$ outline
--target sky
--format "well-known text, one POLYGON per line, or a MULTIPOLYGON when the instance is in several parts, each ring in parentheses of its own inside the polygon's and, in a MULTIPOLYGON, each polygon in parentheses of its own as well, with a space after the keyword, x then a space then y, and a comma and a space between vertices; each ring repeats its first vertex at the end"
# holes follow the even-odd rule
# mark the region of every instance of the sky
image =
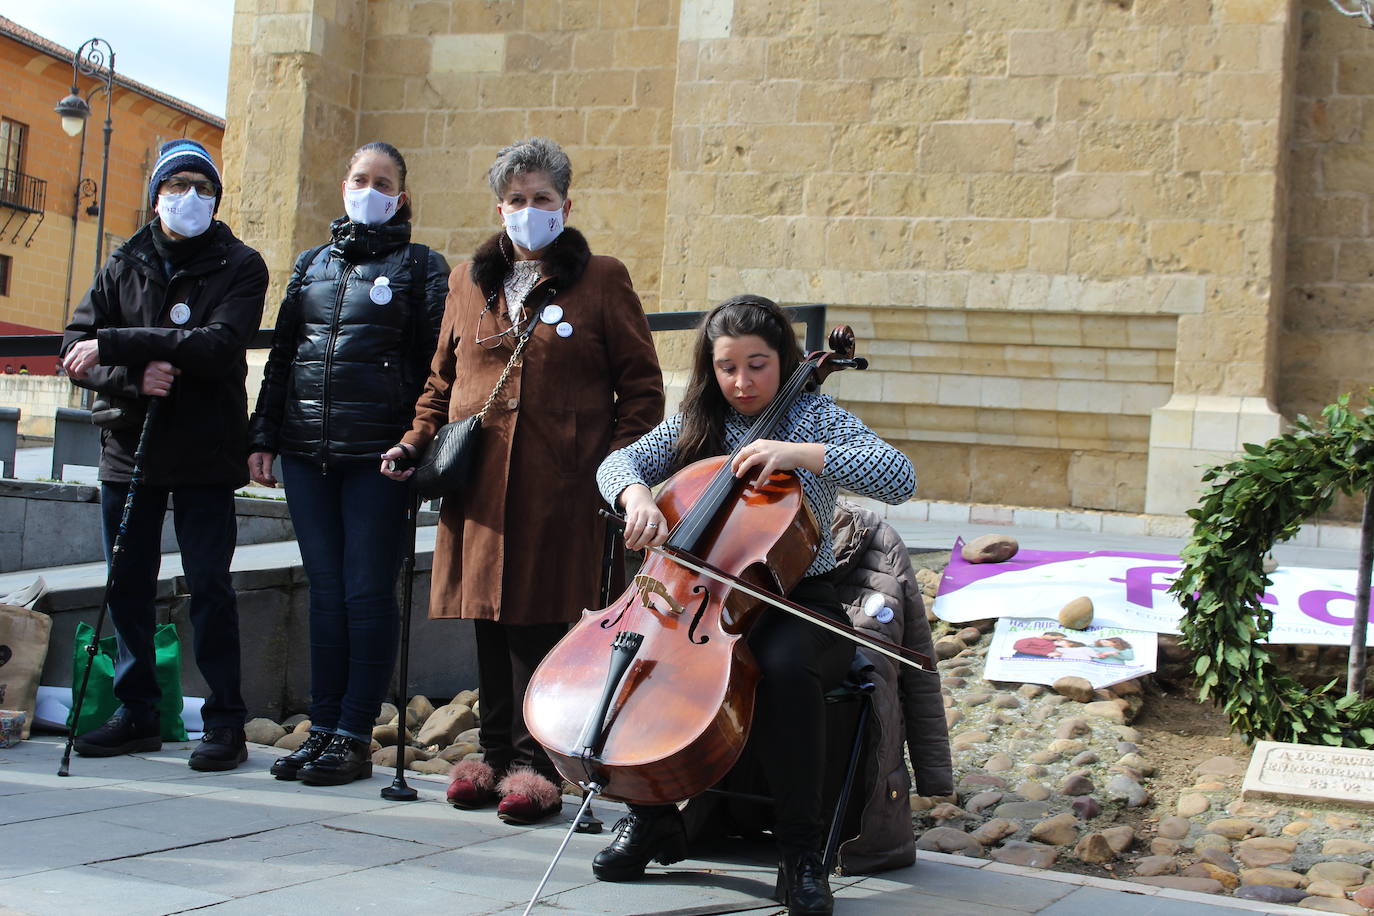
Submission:
POLYGON ((0 15, 73 51, 89 38, 100 37, 109 43, 115 54, 115 73, 138 81, 216 115, 224 117, 234 0, 199 0, 190 4, 180 0, 0 0, 0 15))

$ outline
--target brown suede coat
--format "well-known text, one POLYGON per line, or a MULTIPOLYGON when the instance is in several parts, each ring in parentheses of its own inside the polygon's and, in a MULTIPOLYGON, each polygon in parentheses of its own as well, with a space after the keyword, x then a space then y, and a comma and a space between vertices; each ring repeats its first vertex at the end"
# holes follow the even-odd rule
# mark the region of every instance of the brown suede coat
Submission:
MULTIPOLYGON (((483 423, 480 453, 469 492, 444 498, 434 553, 430 606, 431 617, 493 620, 520 625, 571 622, 597 599, 605 527, 597 512, 603 506, 594 475, 605 454, 640 437, 663 419, 664 384, 646 319, 625 266, 612 257, 592 256, 581 233, 568 228, 550 247, 540 265, 543 278, 525 300, 527 312, 537 313, 549 302, 559 305, 573 333, 559 337, 555 325, 540 321, 522 357, 483 423)), ((439 341, 428 382, 417 402, 413 427, 402 439, 422 451, 442 424, 480 411, 514 349, 513 335, 478 343, 479 317, 491 306, 481 325, 481 337, 511 328, 502 285, 508 266, 496 235, 477 250, 472 261, 453 270, 439 341)))

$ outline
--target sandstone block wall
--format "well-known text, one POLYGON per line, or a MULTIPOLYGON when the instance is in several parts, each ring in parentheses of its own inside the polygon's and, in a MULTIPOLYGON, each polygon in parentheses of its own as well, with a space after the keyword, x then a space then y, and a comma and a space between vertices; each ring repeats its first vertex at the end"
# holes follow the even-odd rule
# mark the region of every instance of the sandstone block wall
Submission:
POLYGON ((657 308, 677 35, 676 6, 669 0, 606 0, 572 3, 375 0, 300 0, 286 5, 268 0, 237 0, 232 68, 236 88, 230 95, 226 152, 244 186, 239 220, 267 257, 275 278, 267 316, 272 320, 295 252, 324 241, 328 222, 342 213, 340 185, 348 156, 360 143, 381 139, 394 144, 406 155, 416 212, 415 239, 444 252, 455 266, 500 225, 485 174, 500 147, 530 135, 548 135, 563 145, 574 165, 570 224, 585 232, 594 251, 615 255, 626 263, 648 308, 657 308))
POLYGON ((949 499, 1141 510, 1146 501, 1150 417, 1175 391, 1265 398, 1273 385, 1274 282, 1280 282, 1284 104, 1290 9, 1286 2, 1022 3, 789 3, 726 0, 687 4, 730 11, 727 24, 680 41, 664 266, 664 308, 695 308, 748 289, 791 301, 824 301, 855 322, 875 370, 838 376, 835 393, 916 458, 925 491, 949 499))
MULTIPOLYGON (((337 205, 342 160, 358 142, 380 136, 409 155, 421 238, 459 262, 497 223, 483 173, 501 143, 536 132, 559 139, 575 161, 573 221, 598 249, 623 258, 650 308, 697 309, 746 290, 790 303, 823 302, 856 328, 872 370, 835 376, 829 390, 917 460, 926 498, 1180 514, 1192 504, 1202 466, 1280 430, 1283 411, 1327 402, 1368 375, 1358 354, 1368 270, 1362 121, 1372 38, 1318 0, 814 0, 586 0, 556 4, 466 0, 239 0, 228 157, 240 174, 284 157, 273 187, 301 195, 293 213, 263 196, 247 219, 282 280, 292 252, 318 242, 337 205), (251 100, 272 97, 270 116, 251 100)), ((680 334, 660 347, 670 369, 685 365, 680 334)))
POLYGON ((18 432, 24 436, 52 438, 54 431, 55 415, 59 407, 80 407, 82 390, 73 385, 68 378, 33 374, 0 375, 0 405, 18 408, 20 412, 18 432))
POLYGON ((1279 405, 1285 415, 1315 414, 1342 392, 1352 392, 1360 404, 1374 381, 1369 332, 1374 329, 1374 214, 1374 159, 1370 147, 1370 119, 1374 114, 1374 35, 1313 2, 1303 4, 1294 84, 1297 99, 1292 137, 1290 232, 1282 332, 1279 339, 1279 405))

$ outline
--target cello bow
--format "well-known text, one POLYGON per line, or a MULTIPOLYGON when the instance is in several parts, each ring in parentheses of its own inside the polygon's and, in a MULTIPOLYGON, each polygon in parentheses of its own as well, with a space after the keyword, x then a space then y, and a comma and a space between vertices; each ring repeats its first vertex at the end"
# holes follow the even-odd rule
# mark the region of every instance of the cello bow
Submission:
MULTIPOLYGON (((644 549, 658 554, 666 559, 691 571, 738 590, 751 597, 838 635, 862 647, 886 656, 908 667, 928 673, 939 674, 927 655, 897 644, 863 633, 780 596, 761 589, 746 580, 720 569, 685 551, 673 548, 648 546, 644 549)), ((602 509, 600 513, 623 526, 623 516, 602 509)))

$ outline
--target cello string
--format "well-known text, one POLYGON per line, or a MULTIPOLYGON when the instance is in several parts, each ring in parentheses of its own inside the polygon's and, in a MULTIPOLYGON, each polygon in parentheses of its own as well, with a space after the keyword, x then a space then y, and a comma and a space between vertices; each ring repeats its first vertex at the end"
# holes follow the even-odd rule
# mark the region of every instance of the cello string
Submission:
POLYGON ((691 561, 698 558, 688 558, 657 547, 648 549, 683 567, 752 597, 849 640, 863 647, 871 649, 917 670, 938 675, 938 671, 933 667, 927 667, 900 654, 904 651, 922 657, 929 665, 931 661, 922 654, 857 631, 851 627, 846 627, 827 620, 823 616, 802 608, 803 613, 794 607, 789 607, 790 602, 761 590, 736 577, 729 577, 709 568, 708 564, 691 561))

